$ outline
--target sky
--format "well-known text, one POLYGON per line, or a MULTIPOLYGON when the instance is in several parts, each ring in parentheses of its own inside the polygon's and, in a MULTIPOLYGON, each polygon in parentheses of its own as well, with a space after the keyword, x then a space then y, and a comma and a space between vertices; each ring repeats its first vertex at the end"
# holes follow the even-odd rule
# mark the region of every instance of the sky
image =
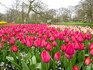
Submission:
MULTIPOLYGON (((40 0, 43 2, 47 5, 48 5, 48 8, 51 9, 57 9, 63 7, 67 8, 69 6, 74 6, 78 4, 80 0, 40 0)), ((11 7, 13 4, 13 0, 0 0, 0 2, 8 7, 11 7)), ((0 13, 5 13, 7 9, 4 7, 0 5, 0 13)))

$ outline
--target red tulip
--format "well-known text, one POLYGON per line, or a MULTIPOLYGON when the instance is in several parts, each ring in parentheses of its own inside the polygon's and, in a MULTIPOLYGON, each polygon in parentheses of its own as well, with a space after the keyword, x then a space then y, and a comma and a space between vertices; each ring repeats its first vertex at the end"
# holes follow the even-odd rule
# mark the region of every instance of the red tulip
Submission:
POLYGON ((48 63, 50 60, 51 59, 49 54, 45 49, 41 54, 42 61, 46 63, 48 63))
POLYGON ((88 57, 84 59, 84 64, 86 65, 90 65, 91 61, 90 57, 88 55, 88 57))
POLYGON ((82 42, 80 45, 79 43, 80 50, 84 50, 85 48, 84 44, 82 42))
POLYGON ((73 66, 73 70, 79 70, 79 67, 77 66, 73 66))
POLYGON ((92 48, 93 50, 93 41, 89 46, 90 51, 92 48))
POLYGON ((18 51, 18 47, 15 45, 11 47, 11 51, 13 52, 17 52, 18 51))
POLYGON ((1 42, 5 42, 7 39, 7 37, 5 36, 3 36, 1 42))
POLYGON ((61 56, 60 52, 56 52, 54 56, 54 57, 57 61, 60 60, 61 56))
POLYGON ((91 34, 89 34, 85 33, 84 36, 85 39, 90 40, 91 40, 92 37, 91 34))
POLYGON ((93 57, 93 49, 92 50, 91 48, 90 53, 93 57))

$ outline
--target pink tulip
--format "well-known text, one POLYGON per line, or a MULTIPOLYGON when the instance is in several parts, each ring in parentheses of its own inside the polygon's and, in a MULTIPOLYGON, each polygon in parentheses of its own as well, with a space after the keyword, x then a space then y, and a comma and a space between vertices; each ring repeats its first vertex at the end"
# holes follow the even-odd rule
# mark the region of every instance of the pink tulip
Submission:
POLYGON ((78 42, 83 42, 84 40, 83 36, 80 34, 79 34, 77 38, 78 42))
POLYGON ((80 46, 78 42, 75 42, 74 45, 75 50, 79 50, 80 49, 79 45, 80 46))
POLYGON ((47 44, 45 40, 42 40, 40 46, 42 48, 44 48, 46 45, 47 44))
POLYGON ((63 37, 65 42, 69 43, 70 41, 68 37, 66 36, 63 37))
POLYGON ((56 52, 54 56, 55 60, 58 60, 56 61, 60 60, 61 56, 60 52, 56 52))
POLYGON ((9 44, 14 44, 15 40, 14 36, 13 38, 12 36, 9 41, 9 44))
POLYGON ((45 49, 41 54, 42 61, 46 63, 48 63, 50 60, 51 59, 49 54, 45 49))
POLYGON ((28 48, 32 47, 33 43, 32 39, 30 38, 32 37, 27 36, 26 39, 26 43, 27 47, 30 47, 28 48))
POLYGON ((61 47, 62 52, 65 52, 66 50, 66 46, 63 44, 61 47))
POLYGON ((57 45, 56 41, 53 41, 52 43, 53 47, 56 47, 57 45))
POLYGON ((46 50, 51 51, 52 49, 51 45, 50 44, 49 42, 46 47, 46 50))
POLYGON ((74 55, 70 55, 66 54, 65 55, 67 59, 71 59, 73 56, 74 55))
POLYGON ((66 48, 66 54, 71 55, 73 55, 75 50, 72 44, 70 43, 69 43, 66 48))

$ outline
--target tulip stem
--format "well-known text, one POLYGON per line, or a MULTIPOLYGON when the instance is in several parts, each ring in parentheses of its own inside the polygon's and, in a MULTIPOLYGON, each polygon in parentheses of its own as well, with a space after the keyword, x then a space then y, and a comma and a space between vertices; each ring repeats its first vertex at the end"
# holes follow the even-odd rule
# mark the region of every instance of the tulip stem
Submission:
POLYGON ((92 56, 91 68, 91 70, 93 70, 92 66, 93 62, 93 58, 92 56))
POLYGON ((72 70, 71 64, 70 63, 70 59, 68 59, 68 65, 67 70, 72 70))

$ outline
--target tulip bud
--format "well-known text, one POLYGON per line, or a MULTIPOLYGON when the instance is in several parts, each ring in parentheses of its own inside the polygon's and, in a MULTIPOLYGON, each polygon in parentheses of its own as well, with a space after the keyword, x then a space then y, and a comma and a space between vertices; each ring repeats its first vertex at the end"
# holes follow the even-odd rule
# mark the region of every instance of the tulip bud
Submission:
POLYGON ((84 64, 86 65, 90 65, 91 61, 90 57, 88 55, 88 57, 84 59, 84 64))

